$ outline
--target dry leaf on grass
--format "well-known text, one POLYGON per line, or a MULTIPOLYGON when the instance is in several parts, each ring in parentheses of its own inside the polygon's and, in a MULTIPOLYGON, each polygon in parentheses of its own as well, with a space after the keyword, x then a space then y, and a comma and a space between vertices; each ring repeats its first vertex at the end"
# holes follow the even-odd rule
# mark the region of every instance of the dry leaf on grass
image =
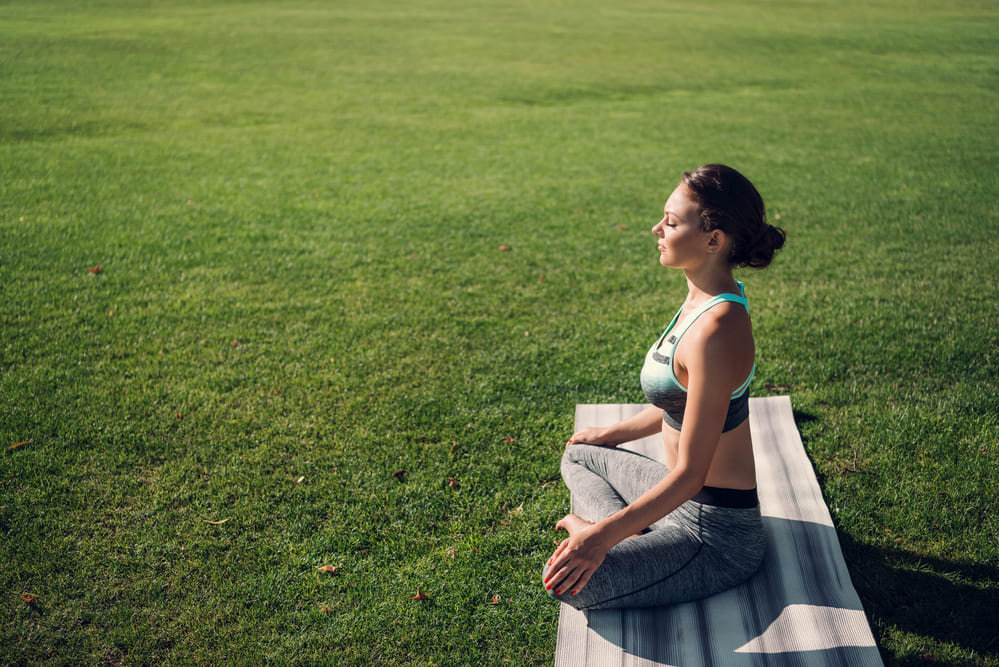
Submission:
POLYGON ((205 520, 207 524, 216 525, 220 525, 225 523, 229 521, 231 519, 228 518, 224 519, 215 521, 211 520, 205 520))
POLYGON ((448 486, 454 488, 460 488, 460 482, 457 480, 453 478, 449 477, 448 480, 448 486))
POLYGON ((9 446, 8 450, 13 450, 24 446, 28 444, 32 441, 23 441, 10 446, 9 446))
POLYGON ((36 600, 36 596, 30 593, 20 593, 21 597, 24 602, 30 604, 36 600))
POLYGON ((419 601, 425 601, 429 599, 427 595, 419 589, 417 589, 416 595, 411 597, 412 600, 419 601))
POLYGON ((500 601, 500 596, 498 595, 494 595, 491 602, 487 604, 492 605, 498 605, 500 601))
POLYGON ((321 566, 317 568, 317 571, 325 573, 334 574, 337 572, 337 568, 334 566, 327 564, 328 565, 321 566))
POLYGON ((401 482, 402 481, 404 481, 404 477, 405 475, 408 471, 404 469, 396 472, 391 475, 401 482))

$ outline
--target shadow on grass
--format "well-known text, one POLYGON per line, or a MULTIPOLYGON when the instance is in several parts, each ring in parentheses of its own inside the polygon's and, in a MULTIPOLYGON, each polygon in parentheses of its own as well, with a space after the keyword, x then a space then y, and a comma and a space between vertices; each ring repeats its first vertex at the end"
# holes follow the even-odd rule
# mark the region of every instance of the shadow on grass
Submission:
POLYGON ((817 421, 818 417, 810 413, 797 409, 793 409, 792 412, 794 421, 796 426, 800 432, 802 425, 817 421))
MULTIPOLYGON (((839 539, 855 586, 870 620, 886 628, 895 627, 901 631, 955 646, 994 662, 999 660, 999 626, 996 621, 999 610, 996 587, 999 582, 999 569, 991 566, 925 557, 909 551, 879 548, 861 544, 840 531, 839 539)), ((908 666, 942 664, 943 660, 932 654, 932 650, 921 657, 885 655, 887 664, 908 666)))
MULTIPOLYGON (((976 656, 975 664, 999 664, 999 595, 995 592, 999 582, 999 568, 988 565, 955 561, 925 556, 901 549, 873 547, 856 541, 838 528, 838 537, 853 581, 869 619, 884 629, 896 628, 903 633, 949 645, 976 656)), ((950 664, 946 658, 935 655, 932 648, 922 655, 896 655, 887 650, 878 638, 887 665, 905 666, 950 664)), ((795 409, 792 414, 807 451, 810 439, 808 426, 819 420, 819 416, 795 409)), ((816 475, 821 485, 825 486, 825 475, 815 466, 816 475)))

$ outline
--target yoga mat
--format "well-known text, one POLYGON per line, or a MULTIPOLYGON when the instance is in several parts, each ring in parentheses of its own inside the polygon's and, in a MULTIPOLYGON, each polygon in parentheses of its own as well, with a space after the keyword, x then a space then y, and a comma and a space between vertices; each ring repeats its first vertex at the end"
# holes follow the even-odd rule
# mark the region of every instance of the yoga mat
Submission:
MULTIPOLYGON (((750 398, 750 425, 753 436, 759 494, 767 540, 767 553, 760 571, 747 582, 729 591, 695 602, 657 608, 581 612, 561 603, 555 667, 672 666, 678 667, 763 665, 804 667, 829 665, 884 667, 860 601, 850 579, 834 527, 794 421, 790 397, 750 398)), ((581 404, 576 407, 576 428, 609 425, 646 407, 640 404, 581 404)), ((658 435, 623 446, 662 460, 662 446, 658 435)))

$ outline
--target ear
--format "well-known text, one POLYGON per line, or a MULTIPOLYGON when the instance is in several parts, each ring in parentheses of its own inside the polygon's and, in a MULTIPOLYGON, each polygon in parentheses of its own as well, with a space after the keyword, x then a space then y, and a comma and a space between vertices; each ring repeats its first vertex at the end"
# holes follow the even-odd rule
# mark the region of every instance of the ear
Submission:
POLYGON ((721 229, 713 229, 709 234, 707 248, 709 253, 714 254, 721 252, 725 248, 727 240, 727 236, 721 229))

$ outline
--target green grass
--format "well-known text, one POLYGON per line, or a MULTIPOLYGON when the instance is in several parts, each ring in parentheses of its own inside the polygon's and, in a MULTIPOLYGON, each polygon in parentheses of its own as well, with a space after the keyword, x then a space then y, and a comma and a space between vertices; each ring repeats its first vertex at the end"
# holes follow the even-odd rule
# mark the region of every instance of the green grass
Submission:
POLYGON ((995 619, 999 594, 997 335, 999 196, 999 13, 993 3, 883 0, 738 3, 393 0, 302 2, 4 2, 0 13, 0 661, 12 663, 124 663, 551 664, 558 612, 536 582, 568 497, 558 478, 558 456, 577 402, 639 402, 637 375, 643 353, 683 295, 683 278, 660 270, 650 228, 681 171, 710 160, 733 164, 754 180, 790 241, 767 272, 742 274, 753 306, 759 357, 753 396, 788 392, 886 664, 999 664, 995 619))

